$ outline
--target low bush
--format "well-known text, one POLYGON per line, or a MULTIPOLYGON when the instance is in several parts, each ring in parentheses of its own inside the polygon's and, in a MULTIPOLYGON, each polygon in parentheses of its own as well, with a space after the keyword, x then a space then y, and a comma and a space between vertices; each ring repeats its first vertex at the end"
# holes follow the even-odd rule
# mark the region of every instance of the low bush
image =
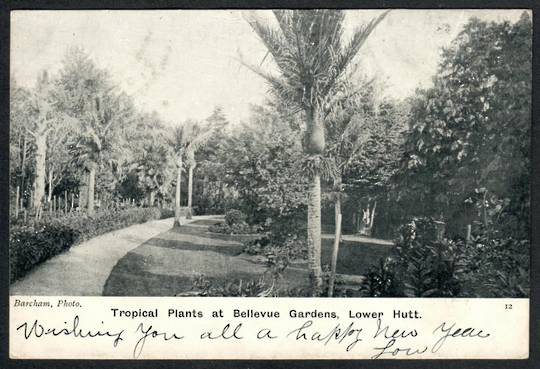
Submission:
POLYGON ((232 226, 236 224, 242 224, 246 223, 247 216, 241 211, 235 209, 231 209, 226 212, 224 218, 225 218, 225 222, 227 225, 232 226))
POLYGON ((117 210, 97 213, 93 218, 84 215, 70 216, 36 222, 29 225, 12 226, 10 230, 9 248, 10 264, 10 283, 26 275, 33 267, 83 241, 105 233, 139 223, 161 218, 161 211, 157 208, 132 208, 125 210, 117 210))
POLYGON ((170 218, 175 216, 175 212, 174 209, 171 209, 163 208, 159 210, 161 210, 160 219, 165 219, 170 218))
POLYGON ((209 231, 212 232, 226 234, 252 234, 257 233, 258 229, 255 227, 251 226, 244 222, 238 223, 231 225, 224 223, 220 223, 209 226, 209 231))

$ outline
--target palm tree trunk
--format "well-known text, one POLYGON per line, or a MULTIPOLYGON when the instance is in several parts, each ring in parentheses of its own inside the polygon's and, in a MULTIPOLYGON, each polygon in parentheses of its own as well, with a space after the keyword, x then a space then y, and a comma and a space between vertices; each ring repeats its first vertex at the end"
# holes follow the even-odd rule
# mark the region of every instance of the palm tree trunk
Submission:
POLYGON ((94 202, 95 180, 96 166, 93 162, 90 166, 90 168, 88 178, 88 197, 87 210, 88 216, 92 217, 95 213, 94 208, 94 202))
POLYGON ((40 209, 42 205, 42 200, 44 196, 45 192, 45 170, 47 143, 46 139, 46 135, 36 135, 35 143, 36 147, 35 156, 35 179, 34 183, 33 204, 33 209, 36 210, 40 209))
POLYGON ((188 176, 188 205, 187 203, 188 209, 187 218, 190 219, 192 218, 192 204, 193 184, 193 177, 194 165, 190 165, 189 167, 188 176))
POLYGON ((341 238, 341 227, 342 223, 341 204, 341 194, 337 192, 335 203, 335 236, 332 255, 331 264, 331 272, 329 282, 328 297, 332 297, 333 295, 336 273, 337 261, 339 249, 339 245, 341 238))
POLYGON ((313 296, 320 296, 322 289, 321 251, 321 194, 320 175, 316 174, 312 178, 309 190, 308 199, 307 219, 308 263, 308 272, 313 296))
POLYGON ((178 158, 177 169, 176 191, 175 196, 175 214, 174 227, 178 227, 181 226, 181 220, 180 222, 181 212, 180 204, 181 188, 181 178, 182 164, 182 160, 178 158))

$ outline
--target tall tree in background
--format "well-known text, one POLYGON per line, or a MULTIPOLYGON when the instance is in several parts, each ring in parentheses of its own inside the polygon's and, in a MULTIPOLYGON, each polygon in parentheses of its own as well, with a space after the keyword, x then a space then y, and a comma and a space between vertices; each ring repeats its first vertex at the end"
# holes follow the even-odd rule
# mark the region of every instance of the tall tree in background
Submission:
POLYGON ((320 157, 325 151, 324 115, 330 103, 342 89, 344 77, 352 61, 371 33, 387 14, 386 12, 355 30, 349 42, 344 43, 342 39, 345 13, 338 10, 275 10, 274 15, 279 26, 278 28, 253 16, 248 16, 248 22, 267 48, 278 68, 280 75, 274 75, 254 66, 247 66, 265 79, 276 93, 286 102, 303 112, 305 120, 304 150, 314 164, 310 176, 307 223, 308 231, 308 266, 313 295, 320 295, 322 288, 321 251, 321 210, 320 157))
POLYGON ((58 81, 57 94, 63 108, 77 126, 78 132, 77 138, 71 146, 71 150, 76 160, 86 168, 87 174, 87 211, 89 216, 94 215, 94 195, 96 178, 96 173, 100 166, 106 164, 111 165, 123 155, 124 144, 119 134, 123 125, 131 121, 134 114, 134 108, 130 97, 122 93, 116 93, 107 72, 96 67, 94 63, 82 49, 74 48, 67 51, 58 81))
POLYGON ((36 213, 36 217, 39 217, 42 209, 42 204, 45 193, 46 159, 47 147, 47 138, 56 118, 51 93, 51 85, 47 71, 42 71, 40 75, 35 89, 30 101, 30 107, 35 117, 33 128, 28 128, 28 133, 34 138, 35 152, 35 173, 33 189, 33 209, 36 213))
POLYGON ((192 120, 187 120, 182 125, 175 127, 173 136, 172 145, 176 154, 177 176, 175 203, 175 225, 180 226, 180 215, 181 173, 183 169, 184 162, 186 162, 188 167, 188 184, 187 217, 191 219, 192 205, 193 179, 193 172, 196 166, 195 154, 198 149, 206 143, 208 139, 212 136, 213 132, 217 127, 192 120))
POLYGON ((29 173, 29 159, 32 148, 30 142, 31 137, 28 130, 31 121, 30 102, 31 92, 28 90, 18 85, 15 78, 11 75, 10 86, 10 174, 11 184, 15 191, 15 196, 10 196, 10 200, 15 200, 18 204, 13 204, 17 213, 22 203, 23 206, 29 192, 26 180, 29 173))

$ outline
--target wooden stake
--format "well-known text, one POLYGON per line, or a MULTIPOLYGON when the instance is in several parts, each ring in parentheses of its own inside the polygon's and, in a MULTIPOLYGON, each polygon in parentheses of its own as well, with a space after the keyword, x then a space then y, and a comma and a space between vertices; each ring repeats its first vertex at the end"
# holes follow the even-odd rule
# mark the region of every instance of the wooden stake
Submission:
POLYGON ((16 188, 16 193, 15 210, 15 219, 18 219, 19 211, 19 202, 20 192, 20 188, 18 185, 16 188))

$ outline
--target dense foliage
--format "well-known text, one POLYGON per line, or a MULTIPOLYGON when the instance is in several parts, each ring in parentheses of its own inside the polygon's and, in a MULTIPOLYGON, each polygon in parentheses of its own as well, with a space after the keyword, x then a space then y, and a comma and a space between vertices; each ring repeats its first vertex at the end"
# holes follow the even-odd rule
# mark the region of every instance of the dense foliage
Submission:
POLYGON ((480 234, 473 235, 469 241, 461 239, 451 240, 441 237, 441 223, 428 218, 417 218, 401 228, 400 235, 389 257, 379 260, 379 264, 371 269, 361 287, 362 295, 377 297, 527 297, 529 293, 529 240, 516 240, 507 236, 499 238, 488 230, 482 230, 480 234))
POLYGON ((465 225, 479 219, 486 225, 493 224, 519 238, 528 238, 529 196, 529 153, 531 90, 531 20, 525 12, 518 23, 487 23, 473 18, 448 49, 444 50, 439 72, 435 78, 433 88, 418 92, 413 99, 410 117, 410 126, 400 173, 396 178, 395 187, 396 198, 403 209, 413 215, 435 216, 448 222, 450 232, 464 234, 465 225))

